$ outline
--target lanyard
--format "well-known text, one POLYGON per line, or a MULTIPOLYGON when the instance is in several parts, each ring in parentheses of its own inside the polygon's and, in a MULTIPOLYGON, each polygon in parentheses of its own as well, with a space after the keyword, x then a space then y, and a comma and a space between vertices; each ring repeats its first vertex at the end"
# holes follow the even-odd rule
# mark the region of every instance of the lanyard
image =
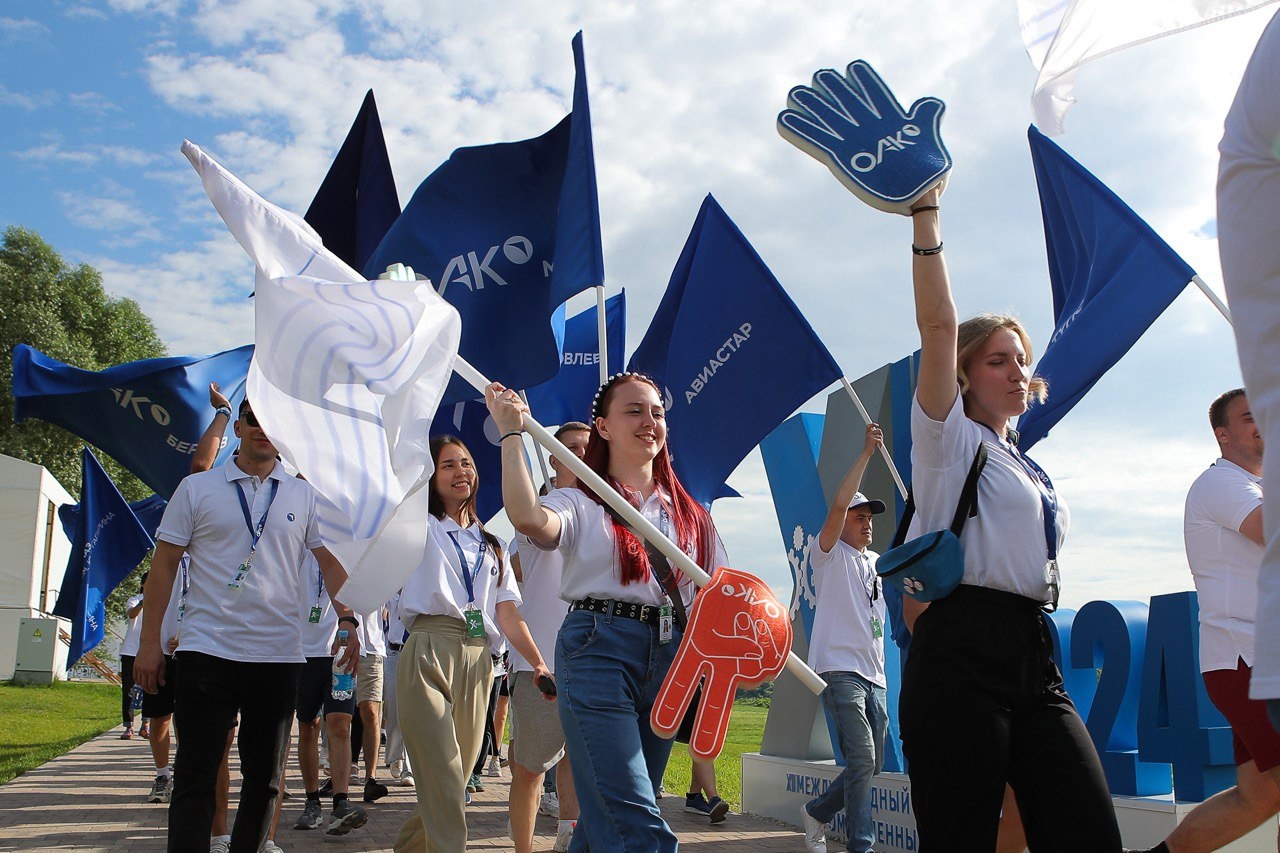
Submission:
POLYGON ((879 599, 880 589, 880 585, 879 576, 872 570, 869 571, 869 562, 864 553, 857 556, 859 570, 870 573, 872 580, 870 593, 866 591, 865 574, 862 580, 864 592, 867 594, 869 606, 874 612, 874 602, 879 599))
POLYGON ((449 531, 448 535, 454 546, 461 566, 461 572, 468 596, 468 604, 474 604, 474 585, 484 560, 488 542, 482 537, 478 556, 473 570, 467 562, 455 531, 449 531))
POLYGON ((1007 444, 1001 443, 1007 449, 1023 470, 1035 483, 1042 503, 1047 556, 1048 582, 1050 589, 1051 602, 1046 606, 1050 613, 1057 609, 1059 593, 1059 575, 1057 563, 1057 548, 1058 542, 1056 520, 1059 504, 1056 492, 1049 477, 1039 465, 1021 452, 1013 441, 1007 444))
POLYGON ((317 591, 316 600, 317 606, 319 606, 324 590, 324 586, 322 570, 317 560, 317 591))
POLYGON ((268 515, 277 493, 280 481, 276 479, 271 479, 271 488, 268 498, 266 507, 263 512, 256 527, 252 521, 250 509, 243 490, 237 481, 232 484, 236 492, 246 525, 251 537, 250 555, 246 562, 252 558, 264 530, 268 515))

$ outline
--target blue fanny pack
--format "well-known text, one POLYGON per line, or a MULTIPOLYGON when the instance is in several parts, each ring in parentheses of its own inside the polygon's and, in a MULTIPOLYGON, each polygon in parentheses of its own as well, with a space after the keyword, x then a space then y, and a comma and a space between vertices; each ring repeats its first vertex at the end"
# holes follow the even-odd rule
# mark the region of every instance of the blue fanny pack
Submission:
POLYGON ((904 542, 909 524, 915 512, 913 491, 909 490, 905 508, 890 548, 879 557, 876 564, 877 574, 885 584, 896 586, 906 595, 920 602, 931 602, 949 595, 961 582, 964 571, 964 556, 959 537, 968 518, 976 516, 978 511, 977 486, 980 474, 987 460, 987 450, 984 443, 980 443, 962 490, 950 529, 934 531, 904 542))

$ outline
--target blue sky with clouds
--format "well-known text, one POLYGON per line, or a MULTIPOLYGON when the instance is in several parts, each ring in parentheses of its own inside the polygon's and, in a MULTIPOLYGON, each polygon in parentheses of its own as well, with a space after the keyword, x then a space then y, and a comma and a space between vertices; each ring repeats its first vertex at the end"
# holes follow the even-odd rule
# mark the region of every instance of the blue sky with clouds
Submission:
MULTIPOLYGON (((1021 44, 1014 0, 829 4, 820 11, 759 0, 691 6, 673 1, 550 4, 452 3, 411 0, 7 0, 0 13, 0 223, 32 226, 69 258, 95 264, 112 292, 139 300, 174 353, 211 352, 252 340, 252 267, 213 212, 178 147, 185 136, 200 144, 264 196, 293 210, 304 211, 369 87, 377 94, 402 203, 452 148, 541 134, 568 111, 572 82, 571 36, 585 32, 608 284, 628 289, 630 346, 639 341, 704 194, 712 192, 759 250, 851 378, 898 359, 918 346, 910 304, 908 224, 859 204, 822 168, 779 139, 773 124, 790 88, 816 71, 865 57, 906 101, 930 93, 948 103, 942 130, 957 165, 943 205, 947 250, 960 311, 1014 310, 1042 343, 1052 328, 1043 236, 1025 134, 1035 73, 1021 44)), ((1189 290, 1036 452, 1073 507, 1073 531, 1063 558, 1065 604, 1098 598, 1137 598, 1190 586, 1180 539, 1184 489, 1216 451, 1203 414, 1215 393, 1240 383, 1229 328, 1203 297, 1189 290)), ((1134 207, 1214 287, 1220 286, 1213 222, 1217 140, 1240 73, 1272 7, 1107 57, 1081 70, 1062 145, 1134 207)), ((729 480, 746 497, 715 509, 733 561, 783 587, 789 576, 758 453, 729 480)))

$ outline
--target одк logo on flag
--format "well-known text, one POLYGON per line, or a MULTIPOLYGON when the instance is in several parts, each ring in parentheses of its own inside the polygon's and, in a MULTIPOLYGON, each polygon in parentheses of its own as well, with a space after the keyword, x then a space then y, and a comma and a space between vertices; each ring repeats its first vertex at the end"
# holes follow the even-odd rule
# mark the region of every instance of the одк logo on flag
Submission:
MULTIPOLYGON (((438 292, 443 295, 446 287, 453 283, 463 284, 471 291, 484 290, 487 278, 493 285, 504 286, 510 283, 492 266, 500 249, 507 263, 517 266, 524 265, 534 259, 534 245, 530 239, 521 235, 513 235, 500 244, 491 245, 483 254, 473 251, 451 257, 439 279, 438 292)), ((543 260, 543 278, 549 278, 553 269, 550 260, 543 260)))

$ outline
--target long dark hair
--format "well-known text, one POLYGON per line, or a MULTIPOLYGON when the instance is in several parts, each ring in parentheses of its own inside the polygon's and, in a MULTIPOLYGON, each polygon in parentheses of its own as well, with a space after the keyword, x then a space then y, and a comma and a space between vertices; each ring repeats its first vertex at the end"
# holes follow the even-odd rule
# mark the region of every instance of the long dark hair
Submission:
MULTIPOLYGON (((697 562, 710 573, 716 567, 709 565, 715 556, 715 532, 709 513, 687 493, 674 472, 665 441, 653 461, 653 476, 656 483, 667 491, 671 499, 671 518, 675 540, 681 549, 687 552, 695 545, 697 562)), ((640 497, 635 492, 611 477, 608 472, 610 456, 609 443, 600 436, 595 420, 606 412, 617 388, 629 381, 649 384, 662 398, 662 391, 652 378, 636 372, 612 376, 598 394, 590 436, 584 458, 586 464, 638 508, 640 497)), ((577 487, 605 509, 611 519, 620 565, 620 579, 624 584, 645 583, 650 578, 651 566, 643 542, 630 531, 615 511, 580 480, 577 487)), ((673 565, 666 592, 675 595, 683 573, 673 565)))
MULTIPOLYGON (((474 468, 474 458, 464 443, 456 436, 446 434, 434 436, 430 439, 429 446, 434 470, 429 480, 428 511, 438 519, 442 519, 446 514, 444 503, 436 488, 437 476, 439 472, 438 463, 441 453, 446 446, 453 445, 461 449, 472 462, 474 468)), ((474 521, 479 527, 482 535, 494 553, 498 568, 498 582, 500 586, 503 582, 503 570, 504 554, 500 539, 488 532, 476 511, 476 496, 479 486, 479 469, 475 469, 472 492, 464 501, 461 508, 461 515, 464 520, 474 521)))

